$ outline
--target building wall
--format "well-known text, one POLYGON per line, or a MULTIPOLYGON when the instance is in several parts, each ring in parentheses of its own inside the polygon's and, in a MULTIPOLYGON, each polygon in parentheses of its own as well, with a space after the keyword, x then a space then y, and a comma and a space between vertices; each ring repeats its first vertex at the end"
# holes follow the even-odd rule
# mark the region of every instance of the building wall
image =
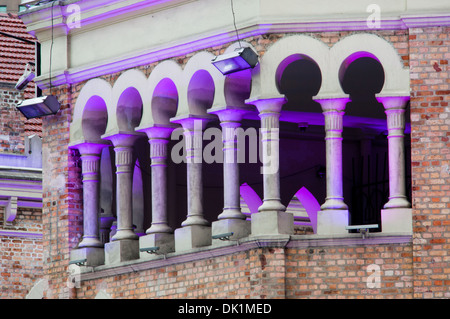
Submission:
POLYGON ((36 281, 42 277, 42 262, 44 250, 41 236, 33 234, 42 232, 42 216, 41 209, 35 209, 19 208, 15 220, 9 224, 5 224, 4 219, 4 206, 0 210, 0 299, 23 299, 32 288, 36 281))
POLYGON ((94 298, 100 292, 111 298, 226 298, 269 299, 286 298, 291 299, 314 298, 358 298, 362 299, 381 298, 413 298, 412 270, 412 243, 400 244, 313 246, 306 248, 265 247, 192 262, 185 262, 138 272, 84 281, 76 292, 76 298, 94 298), (373 277, 379 274, 379 286, 373 277))
MULTIPOLYGON (((145 270, 83 281, 77 289, 71 289, 69 283, 69 251, 76 245, 82 234, 82 197, 80 161, 77 153, 68 149, 70 122, 77 95, 83 87, 84 82, 52 89, 63 106, 57 115, 43 119, 44 131, 43 222, 45 226, 43 242, 44 250, 44 277, 51 284, 45 294, 46 298, 94 298, 100 291, 113 298, 209 298, 213 297, 246 298, 408 298, 420 296, 412 293, 426 280, 419 279, 420 274, 428 272, 429 259, 417 264, 417 255, 424 252, 416 247, 418 238, 433 235, 427 228, 415 227, 414 242, 393 243, 363 242, 348 244, 325 243, 311 245, 279 247, 275 245, 264 248, 252 248, 218 257, 208 257, 193 261, 186 261, 145 270), (379 266, 381 277, 380 288, 368 288, 367 279, 371 273, 367 267, 372 264, 379 266)), ((408 53, 414 41, 407 30, 385 30, 374 33, 388 40, 398 51, 406 68, 413 59, 408 53)), ((269 34, 246 39, 262 56, 268 47, 286 34, 269 34)), ((353 32, 324 32, 309 34, 331 45, 353 32)), ((112 84, 121 72, 102 76, 112 84)), ((156 63, 138 68, 148 75, 156 63)), ((185 64, 189 56, 181 56, 173 59, 181 64, 185 64)), ((216 54, 223 52, 226 45, 209 49, 216 54)), ((424 121, 421 117, 416 119, 413 114, 413 128, 424 121)), ((441 252, 449 249, 440 242, 441 252)), ((413 151, 418 148, 416 139, 413 144, 413 151)), ((448 282, 442 281, 442 288, 448 287, 448 282)), ((415 207, 416 217, 422 211, 415 207)), ((442 274, 448 274, 441 263, 442 274)), ((445 224, 443 217, 435 218, 445 224)), ((416 91, 421 91, 422 87, 416 87, 416 91)), ((445 57, 438 63, 443 64, 445 57)), ((419 195, 415 187, 415 196, 419 195)))
POLYGON ((2 86, 0 83, 0 110, 2 119, 8 119, 8 121, 0 121, 0 153, 17 154, 24 154, 25 148, 25 135, 24 118, 21 113, 16 110, 15 105, 21 101, 23 97, 22 92, 15 90, 14 85, 5 82, 2 86))
MULTIPOLYGON (((44 253, 42 238, 42 210, 39 206, 39 183, 37 175, 41 164, 40 160, 39 137, 31 139, 33 135, 41 136, 40 120, 36 119, 28 120, 16 109, 16 105, 24 99, 34 97, 35 91, 34 81, 21 91, 15 89, 16 82, 23 73, 26 63, 35 61, 35 49, 34 45, 3 35, 0 38, 0 164, 1 168, 0 179, 0 299, 25 298, 35 284, 43 275, 43 266, 42 262, 44 253), (5 208, 9 197, 18 197, 17 213, 12 222, 5 222, 5 208), (30 171, 32 167, 32 179, 27 181, 26 177, 30 171), (24 205, 25 201, 33 203, 24 205)), ((17 13, 19 1, 0 1, 0 5, 8 5, 8 14, 0 13, 0 28, 2 32, 32 41, 34 37, 27 33, 26 25, 13 13, 17 13)))
POLYGON ((413 124, 412 129, 412 167, 414 208, 413 212, 414 228, 414 298, 436 298, 449 297, 449 290, 450 258, 448 253, 450 248, 450 176, 449 164, 450 156, 449 129, 450 121, 449 117, 450 85, 449 79, 450 71, 448 67, 450 42, 449 35, 450 27, 436 27, 432 28, 418 28, 410 29, 409 40, 411 80, 411 120, 413 124))

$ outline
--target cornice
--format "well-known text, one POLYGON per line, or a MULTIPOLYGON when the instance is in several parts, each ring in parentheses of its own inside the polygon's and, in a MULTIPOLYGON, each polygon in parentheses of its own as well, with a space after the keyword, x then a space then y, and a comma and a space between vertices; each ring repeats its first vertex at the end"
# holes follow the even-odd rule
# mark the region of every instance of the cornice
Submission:
MULTIPOLYGON (((446 12, 441 10, 437 13, 432 11, 422 14, 416 14, 417 10, 410 12, 405 10, 380 16, 380 24, 375 28, 367 22, 368 12, 362 12, 358 15, 352 14, 340 14, 339 18, 323 16, 305 17, 297 17, 294 11, 290 16, 285 14, 280 18, 276 19, 275 14, 270 16, 262 16, 256 11, 254 16, 244 21, 237 21, 238 32, 241 39, 269 33, 288 33, 356 31, 403 30, 410 28, 445 26, 450 26, 450 9, 446 12)), ((143 49, 117 55, 111 58, 103 58, 89 64, 81 64, 75 67, 68 65, 67 69, 52 71, 52 86, 76 83, 96 77, 117 72, 139 66, 146 65, 162 60, 185 55, 192 52, 236 41, 236 36, 231 23, 224 27, 212 25, 212 29, 207 30, 163 43, 150 43, 143 49)), ((115 0, 111 1, 101 0, 60 0, 53 6, 53 16, 54 36, 67 36, 67 46, 71 46, 70 37, 119 22, 128 20, 147 15, 153 15, 168 9, 193 3, 200 0, 158 0, 150 1, 128 0, 115 0), (68 14, 64 8, 72 4, 80 5, 81 13, 80 23, 84 27, 77 29, 68 29, 65 23, 68 14)), ((37 8, 23 12, 20 16, 27 26, 30 33, 38 37, 39 41, 49 41, 51 22, 52 2, 37 8)), ((36 83, 42 88, 49 87, 49 75, 47 71, 35 79, 36 83)), ((72 60, 67 56, 68 61, 72 60)))

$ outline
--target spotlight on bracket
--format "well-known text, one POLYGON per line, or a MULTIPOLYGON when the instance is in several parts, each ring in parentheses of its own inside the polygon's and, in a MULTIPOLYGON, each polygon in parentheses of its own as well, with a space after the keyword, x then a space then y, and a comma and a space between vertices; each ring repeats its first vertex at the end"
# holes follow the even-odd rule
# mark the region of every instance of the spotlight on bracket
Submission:
POLYGON ((221 73, 225 75, 255 67, 258 62, 258 56, 249 46, 244 48, 239 48, 232 52, 217 56, 211 62, 221 73))
POLYGON ((49 95, 50 96, 45 96, 24 100, 15 107, 28 119, 46 116, 49 115, 53 115, 57 113, 60 108, 60 104, 55 96, 49 95))
POLYGON ((25 88, 28 84, 30 82, 34 79, 35 75, 32 71, 32 67, 30 66, 34 65, 34 63, 28 62, 26 65, 23 75, 21 76, 17 82, 15 87, 17 90, 21 90, 25 88))

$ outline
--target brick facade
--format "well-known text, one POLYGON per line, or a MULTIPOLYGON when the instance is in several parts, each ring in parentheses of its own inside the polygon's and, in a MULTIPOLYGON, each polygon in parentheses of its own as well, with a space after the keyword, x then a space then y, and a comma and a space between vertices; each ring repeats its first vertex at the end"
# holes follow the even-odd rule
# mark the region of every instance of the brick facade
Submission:
MULTIPOLYGON (((449 231, 448 212, 448 137, 442 133, 448 131, 448 74, 447 63, 449 55, 448 28, 432 28, 373 32, 394 44, 406 68, 410 65, 412 90, 411 101, 414 234, 412 242, 379 243, 375 241, 335 244, 325 243, 301 244, 301 239, 284 247, 273 246, 258 248, 253 247, 221 256, 206 257, 193 261, 182 261, 144 270, 82 281, 78 289, 70 290, 67 283, 69 250, 75 246, 82 234, 82 203, 81 172, 78 153, 68 150, 71 115, 76 98, 84 83, 53 89, 62 105, 61 111, 55 116, 44 119, 44 175, 43 179, 44 275, 51 287, 44 295, 48 298, 94 298, 100 290, 114 298, 418 298, 449 297, 448 238, 449 231), (368 265, 378 265, 381 278, 379 287, 369 288, 367 282, 371 274, 368 265)), ((245 39, 263 55, 268 46, 286 35, 272 34, 245 39)), ((328 32, 308 34, 332 45, 351 32, 328 32)), ((102 76, 113 84, 119 73, 102 76)), ((148 75, 156 64, 140 67, 148 75)), ((173 58, 183 65, 190 56, 173 58)), ((215 53, 223 52, 224 46, 209 49, 215 53)))
POLYGON ((0 286, 2 287, 0 291, 0 299, 22 299, 27 295, 37 280, 42 278, 42 263, 44 248, 43 250, 42 239, 39 235, 30 235, 29 232, 38 233, 42 231, 42 218, 41 209, 32 209, 20 208, 13 223, 9 224, 5 224, 3 216, 5 211, 0 209, 0 286))
POLYGON ((449 115, 450 87, 448 61, 450 57, 450 42, 449 35, 450 27, 436 27, 434 28, 418 28, 410 29, 409 39, 411 82, 411 95, 412 147, 413 205, 414 248, 413 252, 414 264, 414 298, 449 298, 450 273, 448 252, 450 248, 450 177, 449 165, 450 157, 449 128, 450 122, 449 115))
MULTIPOLYGON (((43 260, 44 250, 42 240, 42 211, 36 198, 23 198, 22 190, 27 193, 29 189, 38 188, 38 168, 33 166, 33 176, 29 179, 30 167, 22 167, 28 165, 37 165, 35 161, 31 164, 28 159, 33 160, 40 157, 40 154, 31 153, 31 144, 27 143, 27 138, 33 135, 41 136, 41 119, 32 119, 28 120, 16 109, 16 105, 23 100, 34 97, 35 93, 34 81, 21 91, 15 89, 16 82, 23 73, 26 63, 35 61, 35 46, 31 43, 27 43, 3 34, 0 37, 0 157, 2 162, 0 176, 0 237, 0 299, 25 298, 35 284, 43 275, 43 260), (7 202, 12 197, 18 200, 17 211, 12 221, 5 221, 5 214, 7 202)), ((27 33, 26 25, 13 12, 0 13, 0 30, 6 34, 33 41, 34 37, 27 33)))
POLYGON ((21 101, 23 97, 22 92, 15 90, 14 86, 6 82, 3 86, 0 83, 0 110, 2 119, 8 119, 8 121, 1 121, 0 126, 0 153, 19 154, 23 154, 25 149, 24 141, 25 133, 24 121, 26 120, 22 114, 16 110, 15 105, 21 101))

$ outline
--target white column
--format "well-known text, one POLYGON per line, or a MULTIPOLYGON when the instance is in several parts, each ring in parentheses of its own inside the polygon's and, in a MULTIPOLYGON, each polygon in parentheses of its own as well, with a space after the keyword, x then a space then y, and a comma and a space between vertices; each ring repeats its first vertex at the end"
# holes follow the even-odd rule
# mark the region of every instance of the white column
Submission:
POLYGON ((346 98, 338 98, 334 99, 317 100, 321 105, 325 119, 326 163, 326 198, 325 203, 321 206, 321 210, 333 209, 334 210, 347 210, 348 208, 344 201, 343 192, 342 152, 342 143, 343 121, 344 110, 347 102, 350 100, 346 98))
POLYGON ((258 110, 261 121, 261 129, 262 159, 263 165, 261 169, 263 176, 263 182, 264 194, 263 203, 258 209, 258 213, 252 215, 251 220, 251 231, 253 235, 264 234, 291 234, 294 232, 293 225, 293 214, 285 212, 287 208, 281 203, 280 196, 279 157, 279 119, 282 106, 286 102, 285 98, 272 98, 270 99, 259 99, 246 101, 246 103, 255 105, 258 110))
POLYGON ((143 134, 129 132, 125 133, 120 133, 105 137, 104 138, 110 140, 114 146, 116 171, 116 202, 117 224, 117 231, 111 239, 110 243, 105 244, 105 264, 112 264, 120 262, 139 258, 139 247, 138 236, 133 229, 132 189, 133 181, 133 173, 135 162, 135 157, 133 154, 133 146, 138 138, 142 138, 143 134))
POLYGON ((406 96, 393 96, 377 97, 378 102, 383 104, 387 117, 388 139, 389 173, 389 199, 381 213, 381 229, 383 233, 391 233, 412 235, 412 210, 411 205, 406 196, 406 182, 404 142, 405 116, 405 111, 406 105, 409 100, 409 95, 406 96))
POLYGON ((405 164, 404 141, 405 119, 405 109, 406 105, 409 100, 409 96, 401 96, 399 97, 377 97, 378 101, 384 105, 386 116, 387 114, 388 142, 389 170, 389 201, 385 204, 384 209, 401 208, 410 208, 411 205, 406 196, 406 180, 405 164))
POLYGON ((241 121, 244 114, 249 111, 239 109, 227 108, 223 108, 214 110, 209 113, 218 115, 222 129, 223 154, 224 198, 224 205, 222 213, 218 215, 218 221, 212 222, 212 236, 228 233, 234 233, 229 239, 234 240, 250 235, 250 223, 246 220, 246 216, 242 213, 240 203, 240 183, 239 176, 238 147, 238 140, 241 130, 241 121))
MULTIPOLYGON (((168 225, 167 198, 167 149, 171 134, 175 127, 159 126, 155 126, 140 130, 145 132, 149 138, 151 165, 152 213, 152 223, 150 228, 145 231, 147 235, 139 237, 140 248, 159 247, 158 253, 166 253, 174 251, 174 237, 172 228, 168 225)), ((149 258, 154 257, 146 252, 140 252, 140 258, 149 258)))
POLYGON ((203 184, 202 163, 203 141, 202 135, 207 123, 211 120, 211 117, 199 117, 187 116, 187 117, 172 119, 171 122, 181 124, 184 131, 184 138, 186 145, 187 192, 187 198, 188 210, 186 220, 182 222, 181 227, 175 230, 175 250, 180 251, 189 250, 198 247, 210 245, 212 241, 211 234, 211 224, 204 218, 203 205, 203 184))
POLYGON ((79 260, 86 259, 86 265, 91 266, 99 265, 104 263, 104 254, 103 247, 104 245, 100 239, 100 229, 99 225, 100 211, 100 163, 102 149, 110 145, 103 143, 84 142, 75 146, 79 151, 81 156, 82 168, 83 198, 83 234, 82 239, 76 248, 70 252, 70 260, 79 260))
POLYGON ((315 100, 321 104, 325 122, 326 165, 326 198, 317 216, 317 234, 322 235, 344 235, 348 234, 346 227, 349 223, 349 217, 348 208, 344 201, 343 192, 342 131, 343 133, 343 118, 345 107, 349 101, 348 97, 340 98, 321 99, 315 100))

